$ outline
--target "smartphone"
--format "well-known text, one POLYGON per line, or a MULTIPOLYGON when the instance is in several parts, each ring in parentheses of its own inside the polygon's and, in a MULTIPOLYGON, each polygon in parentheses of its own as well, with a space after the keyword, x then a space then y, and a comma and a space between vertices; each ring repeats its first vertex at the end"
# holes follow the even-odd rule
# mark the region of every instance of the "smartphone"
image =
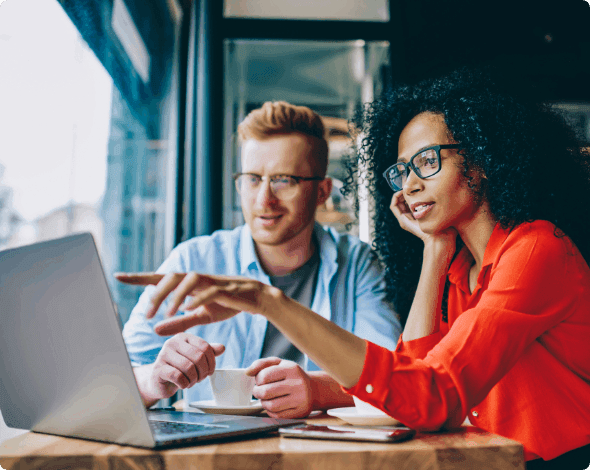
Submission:
POLYGON ((387 429, 383 428, 364 428, 344 426, 328 426, 304 424, 286 428, 280 428, 278 431, 282 437, 309 438, 340 440, 368 441, 377 442, 398 442, 407 440, 413 438, 416 433, 416 431, 406 427, 399 427, 387 429))

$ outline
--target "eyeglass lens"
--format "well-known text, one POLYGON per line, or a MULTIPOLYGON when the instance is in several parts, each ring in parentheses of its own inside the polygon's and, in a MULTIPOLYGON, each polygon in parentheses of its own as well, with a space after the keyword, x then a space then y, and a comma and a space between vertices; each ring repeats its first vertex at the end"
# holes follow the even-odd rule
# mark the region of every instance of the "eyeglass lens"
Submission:
POLYGON ((411 165, 420 178, 425 178, 434 174, 439 170, 439 159, 435 149, 428 149, 413 157, 409 164, 403 163, 399 163, 391 168, 388 174, 390 181, 396 190, 401 190, 408 177, 411 165))
MULTIPOLYGON (((297 182, 292 178, 288 176, 279 175, 270 178, 270 188, 272 193, 279 199, 288 199, 294 196, 297 190, 297 182)), ((258 191, 262 180, 261 176, 245 174, 239 176, 236 180, 236 188, 240 194, 251 194, 258 191)))

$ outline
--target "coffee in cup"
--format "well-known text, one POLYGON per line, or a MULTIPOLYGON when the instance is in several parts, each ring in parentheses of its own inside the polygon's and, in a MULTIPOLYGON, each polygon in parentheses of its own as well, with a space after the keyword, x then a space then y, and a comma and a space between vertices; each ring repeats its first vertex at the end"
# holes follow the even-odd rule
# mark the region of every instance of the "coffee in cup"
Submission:
POLYGON ((246 375, 246 369, 242 368, 236 369, 216 369, 210 377, 210 381, 214 399, 217 405, 222 406, 247 406, 251 404, 252 397, 252 393, 255 383, 255 377, 246 375))

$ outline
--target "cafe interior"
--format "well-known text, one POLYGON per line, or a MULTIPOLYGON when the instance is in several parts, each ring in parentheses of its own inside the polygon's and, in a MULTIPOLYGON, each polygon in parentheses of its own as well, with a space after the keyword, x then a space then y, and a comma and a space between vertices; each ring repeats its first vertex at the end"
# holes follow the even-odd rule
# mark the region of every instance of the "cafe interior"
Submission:
MULTIPOLYGON (((334 181, 331 195, 315 214, 317 222, 371 243, 374 236, 370 197, 356 202, 339 192, 347 177, 344 160, 352 153, 349 121, 363 105, 377 99, 394 84, 415 82, 449 72, 461 66, 489 65, 527 85, 519 91, 533 94, 562 112, 584 142, 590 142, 590 7, 586 1, 527 0, 480 2, 465 0, 208 0, 3 0, 0 9, 0 251, 82 232, 92 233, 122 329, 144 288, 116 282, 111 273, 155 271, 178 243, 222 229, 234 229, 245 222, 232 175, 240 171, 240 146, 235 129, 248 113, 268 101, 283 101, 308 107, 321 116, 329 146, 328 176, 334 181)), ((496 468, 525 468, 521 448, 511 440, 475 431, 460 443, 451 437, 433 435, 393 453, 378 443, 352 443, 279 438, 234 440, 167 451, 148 450, 46 435, 36 442, 26 430, 10 428, 0 418, 0 462, 6 468, 103 468, 101 462, 110 462, 109 468, 496 468)), ((183 402, 181 393, 157 405, 164 407, 183 402)))

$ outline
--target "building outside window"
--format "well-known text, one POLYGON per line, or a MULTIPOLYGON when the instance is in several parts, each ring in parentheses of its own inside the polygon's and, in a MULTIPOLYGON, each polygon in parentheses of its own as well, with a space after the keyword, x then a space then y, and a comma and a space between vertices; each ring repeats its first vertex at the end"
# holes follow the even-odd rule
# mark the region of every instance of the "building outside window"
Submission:
POLYGON ((158 61, 157 49, 144 39, 147 35, 139 28, 146 21, 136 22, 138 7, 115 0, 109 26, 99 42, 111 44, 111 50, 119 51, 120 60, 106 63, 97 56, 96 44, 89 45, 87 38, 96 38, 93 24, 86 22, 80 31, 71 19, 91 12, 101 3, 95 1, 82 4, 60 3, 56 0, 8 0, 0 6, 0 60, 3 72, 0 79, 0 250, 84 231, 91 232, 97 245, 120 314, 121 324, 125 322, 142 289, 113 282, 111 274, 116 271, 149 271, 157 268, 173 246, 177 123, 177 76, 179 7, 173 2, 153 2, 168 10, 169 30, 160 31, 171 38, 160 46, 167 59, 158 61), (134 55, 134 47, 143 54, 145 69, 134 55), (141 85, 130 89, 122 87, 122 83, 132 87, 136 81, 141 85))

